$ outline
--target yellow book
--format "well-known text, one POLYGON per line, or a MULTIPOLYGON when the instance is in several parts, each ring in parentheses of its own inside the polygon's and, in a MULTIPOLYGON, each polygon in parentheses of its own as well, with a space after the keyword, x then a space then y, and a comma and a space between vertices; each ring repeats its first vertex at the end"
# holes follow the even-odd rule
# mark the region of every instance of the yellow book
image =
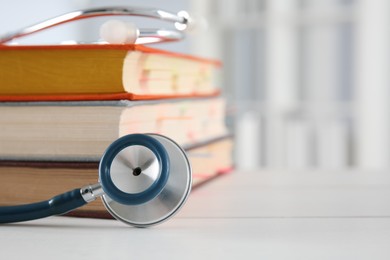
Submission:
POLYGON ((187 55, 163 51, 139 45, 64 45, 42 46, 0 46, 0 101, 75 100, 145 99, 155 99, 172 97, 215 95, 219 92, 214 83, 214 78, 220 66, 219 62, 187 55))

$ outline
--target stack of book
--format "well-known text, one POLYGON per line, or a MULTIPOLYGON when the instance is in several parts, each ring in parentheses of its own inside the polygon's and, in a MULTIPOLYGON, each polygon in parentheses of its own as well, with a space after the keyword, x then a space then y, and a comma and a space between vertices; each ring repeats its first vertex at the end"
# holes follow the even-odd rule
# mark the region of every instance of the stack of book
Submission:
MULTIPOLYGON (((193 169, 193 185, 197 186, 214 177, 231 170, 232 166, 232 141, 225 126, 225 103, 214 83, 214 78, 220 68, 220 64, 216 61, 154 49, 137 45, 58 45, 54 46, 0 46, 0 184, 0 205, 12 205, 44 200, 59 193, 90 183, 97 183, 99 159, 111 142, 124 135, 134 133, 156 133, 165 135, 176 141, 186 150, 193 169)), ((72 213, 79 216, 89 216, 106 217, 104 207, 100 201, 96 201, 72 213)))

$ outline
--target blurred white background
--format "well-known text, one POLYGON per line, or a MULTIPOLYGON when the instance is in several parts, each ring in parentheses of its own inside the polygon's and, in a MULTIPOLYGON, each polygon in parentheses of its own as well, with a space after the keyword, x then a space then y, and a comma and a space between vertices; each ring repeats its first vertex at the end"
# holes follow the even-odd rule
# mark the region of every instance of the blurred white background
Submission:
MULTIPOLYGON (((390 103, 389 53, 390 43, 390 1, 386 0, 207 0, 142 1, 64 0, 51 1, 47 0, 26 1, 16 0, 2 5, 0 20, 0 32, 4 33, 68 11, 93 6, 122 5, 156 7, 175 12, 185 9, 208 20, 208 29, 190 36, 181 43, 158 45, 154 47, 221 59, 224 64, 224 75, 220 84, 229 103, 229 124, 235 133, 236 143, 235 156, 238 169, 254 169, 259 168, 293 170, 310 169, 348 169, 352 168, 381 170, 389 168, 390 127, 389 123, 390 103)), ((97 40, 100 18, 95 21, 85 21, 67 25, 31 37, 24 42, 55 42, 72 39, 81 40, 97 40)), ((156 21, 144 20, 139 23, 146 27, 171 27, 156 21)))
POLYGON ((203 15, 209 20, 210 28, 203 37, 198 37, 194 49, 195 53, 214 55, 224 61, 225 67, 223 86, 235 113, 233 123, 236 135, 236 161, 238 168, 307 169, 348 169, 352 168, 376 170, 389 168, 389 114, 390 88, 389 67, 390 1, 384 0, 224 0, 212 1, 193 1, 192 10, 203 15))

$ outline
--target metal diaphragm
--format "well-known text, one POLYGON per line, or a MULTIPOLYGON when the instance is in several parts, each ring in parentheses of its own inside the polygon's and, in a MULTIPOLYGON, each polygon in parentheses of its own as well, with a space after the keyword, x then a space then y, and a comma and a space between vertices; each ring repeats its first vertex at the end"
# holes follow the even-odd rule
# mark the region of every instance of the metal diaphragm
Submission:
MULTIPOLYGON (((115 201, 106 194, 102 196, 103 203, 109 212, 117 219, 131 225, 139 227, 146 227, 160 223, 172 217, 184 204, 191 190, 192 176, 190 164, 185 153, 177 143, 167 137, 155 134, 146 134, 161 143, 167 152, 170 163, 170 170, 167 181, 160 193, 149 201, 136 205, 126 205, 115 201)), ((118 153, 110 167, 112 178, 114 183, 120 183, 118 188, 125 192, 135 194, 149 187, 159 176, 159 166, 154 154, 147 149, 149 148, 138 146, 129 146, 118 153), (123 177, 123 172, 129 177, 123 177), (122 176, 120 179, 117 175, 122 176)))

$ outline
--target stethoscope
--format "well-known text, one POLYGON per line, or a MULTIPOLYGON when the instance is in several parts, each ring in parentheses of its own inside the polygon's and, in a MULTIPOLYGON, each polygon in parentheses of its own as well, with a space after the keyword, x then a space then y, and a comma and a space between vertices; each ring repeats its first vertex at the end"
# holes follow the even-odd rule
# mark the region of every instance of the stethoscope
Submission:
MULTIPOLYGON (((0 223, 8 223, 32 220, 55 215, 60 215, 82 206, 101 197, 104 205, 113 217, 125 223, 139 227, 146 227, 160 223, 172 217, 184 204, 191 190, 192 177, 190 164, 184 151, 172 140, 159 134, 131 134, 120 138, 112 143, 107 149, 101 158, 99 166, 99 178, 98 183, 82 187, 56 196, 46 201, 24 205, 0 207, 0 223)), ((0 44, 6 44, 15 39, 58 25, 68 22, 92 17, 122 15, 140 16, 160 19, 166 21, 175 23, 176 30, 156 29, 139 29, 130 24, 119 24, 115 22, 101 28, 103 36, 110 39, 98 43, 132 44, 147 43, 181 40, 184 36, 183 31, 188 29, 192 21, 186 12, 180 12, 176 15, 168 12, 156 9, 116 7, 81 10, 69 13, 36 24, 0 37, 0 44), (110 32, 115 30, 119 26, 123 27, 118 38, 114 34, 114 43, 110 32)))
POLYGON ((99 180, 96 184, 83 186, 59 195, 45 201, 24 205, 0 207, 0 223, 8 223, 32 220, 66 213, 82 206, 101 197, 104 205, 113 217, 125 223, 139 227, 146 227, 160 223, 172 217, 184 204, 190 192, 192 180, 191 167, 186 155, 179 145, 169 138, 158 134, 130 134, 122 137, 112 143, 107 149, 100 160, 99 169, 99 180))
MULTIPOLYGON (((105 16, 136 16, 159 19, 160 20, 174 23, 175 29, 163 29, 137 28, 134 24, 121 21, 109 21, 102 26, 100 31, 103 41, 93 42, 94 43, 130 44, 143 44, 182 40, 184 37, 184 31, 192 30, 195 26, 195 22, 186 11, 181 11, 177 14, 172 13, 158 9, 148 8, 116 7, 106 7, 102 8, 94 8, 75 11, 64 14, 12 32, 0 36, 0 44, 5 44, 9 43, 13 40, 19 38, 62 24, 83 19, 105 16)), ((79 41, 74 44, 81 44, 79 41)))

